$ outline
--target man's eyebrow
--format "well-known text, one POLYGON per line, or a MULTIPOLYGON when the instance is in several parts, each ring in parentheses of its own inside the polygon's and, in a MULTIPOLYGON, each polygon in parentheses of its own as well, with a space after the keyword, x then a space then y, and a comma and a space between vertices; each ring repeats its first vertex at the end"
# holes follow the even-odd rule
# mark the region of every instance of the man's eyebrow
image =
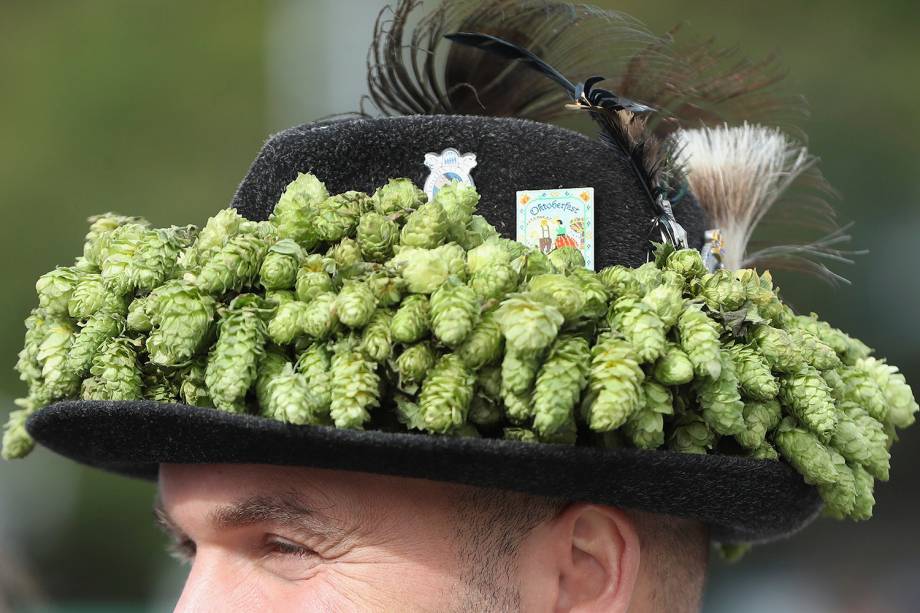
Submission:
POLYGON ((225 529, 241 527, 261 523, 277 524, 304 533, 329 539, 341 540, 347 531, 333 518, 312 508, 294 493, 281 495, 253 496, 228 505, 217 508, 209 513, 209 519, 216 527, 225 529))

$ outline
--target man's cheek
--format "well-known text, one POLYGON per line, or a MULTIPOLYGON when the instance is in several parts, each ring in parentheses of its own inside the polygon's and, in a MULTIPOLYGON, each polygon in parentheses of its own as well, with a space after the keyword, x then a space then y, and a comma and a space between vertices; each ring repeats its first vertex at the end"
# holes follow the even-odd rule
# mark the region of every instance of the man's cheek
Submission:
POLYGON ((313 596, 333 610, 378 611, 437 611, 443 609, 454 582, 452 578, 442 573, 434 572, 430 566, 396 558, 373 561, 338 561, 328 565, 314 578, 307 582, 313 592, 313 596))

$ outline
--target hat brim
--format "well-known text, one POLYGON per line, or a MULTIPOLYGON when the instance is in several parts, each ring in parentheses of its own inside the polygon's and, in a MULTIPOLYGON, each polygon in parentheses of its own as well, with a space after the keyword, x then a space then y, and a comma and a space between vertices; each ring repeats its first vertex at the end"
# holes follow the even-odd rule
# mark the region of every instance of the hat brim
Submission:
POLYGON ((217 410, 148 401, 63 401, 45 408, 28 419, 27 430, 42 446, 81 463, 128 476, 156 479, 160 463, 249 463, 312 467, 418 478, 517 491, 536 495, 599 503, 697 519, 709 525, 713 539, 722 542, 765 542, 792 534, 811 522, 822 508, 818 492, 786 463, 722 455, 694 455, 660 450, 604 449, 518 442, 493 439, 462 438, 291 425, 255 416, 231 414, 217 410))

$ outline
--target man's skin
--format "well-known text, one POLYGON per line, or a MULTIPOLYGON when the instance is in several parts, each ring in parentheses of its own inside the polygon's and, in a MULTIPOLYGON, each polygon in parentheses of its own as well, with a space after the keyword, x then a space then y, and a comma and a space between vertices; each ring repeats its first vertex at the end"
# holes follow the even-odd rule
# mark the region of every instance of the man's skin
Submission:
MULTIPOLYGON (((315 469, 253 465, 164 465, 160 468, 158 515, 181 551, 191 559, 191 570, 176 611, 447 611, 467 609, 481 595, 462 578, 471 561, 458 555, 458 514, 453 502, 465 487, 422 480, 315 469)), ((525 535, 515 556, 503 567, 501 581, 519 594, 519 608, 524 611, 642 611, 653 599, 640 570, 639 538, 630 518, 619 509, 575 502, 525 535)))

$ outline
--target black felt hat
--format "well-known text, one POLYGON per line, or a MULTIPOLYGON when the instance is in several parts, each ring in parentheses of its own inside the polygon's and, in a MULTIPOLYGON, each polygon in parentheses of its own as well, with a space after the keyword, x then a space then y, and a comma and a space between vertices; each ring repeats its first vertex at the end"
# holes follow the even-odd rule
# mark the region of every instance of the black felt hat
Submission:
MULTIPOLYGON (((149 402, 75 402, 60 402, 33 414, 26 427, 39 444, 79 462, 132 476, 155 478, 160 463, 260 463, 319 467, 440 480, 620 506, 699 519, 710 526, 713 538, 722 542, 767 541, 795 532, 815 517, 821 505, 817 492, 785 463, 719 455, 691 455, 662 451, 555 446, 490 439, 473 439, 288 425, 261 418, 187 406, 149 402)), ((299 126, 272 136, 257 156, 231 204, 251 220, 265 220, 287 184, 303 171, 322 178, 332 193, 353 189, 371 191, 391 177, 408 177, 421 185, 427 172, 424 154, 450 147, 477 155, 478 164, 473 174, 482 199, 478 210, 505 236, 514 236, 515 190, 594 186, 597 204, 597 265, 640 265, 647 258, 649 210, 629 166, 601 143, 569 130, 528 120, 466 116, 418 116, 380 119, 355 119, 299 126)), ((706 223, 701 210, 690 197, 675 206, 675 216, 687 230, 691 244, 699 248, 706 223)))
MULTIPOLYGON (((680 169, 676 130, 742 120, 767 123, 791 107, 770 89, 777 73, 771 61, 749 64, 705 41, 683 47, 670 38, 655 37, 624 15, 548 0, 497 0, 487 3, 447 0, 410 35, 405 27, 417 2, 400 0, 392 14, 381 13, 369 57, 369 96, 382 117, 355 116, 301 125, 276 134, 266 142, 230 202, 248 220, 267 220, 285 187, 301 173, 313 173, 334 194, 352 190, 371 192, 392 178, 405 177, 422 186, 430 172, 425 155, 449 150, 477 156, 471 175, 481 199, 477 210, 504 238, 517 238, 516 191, 591 187, 594 191, 595 270, 615 264, 636 267, 649 260, 651 238, 703 249, 707 229, 732 225, 731 206, 713 207, 711 194, 680 169), (565 113, 594 118, 600 139, 548 123, 565 113), (592 74, 607 74, 614 92, 597 88, 592 74)), ((438 480, 618 506, 697 519, 710 526, 712 539, 725 543, 770 541, 798 531, 816 517, 822 505, 819 493, 785 462, 716 453, 698 455, 659 450, 537 444, 487 438, 468 438, 292 425, 259 417, 170 403, 67 400, 35 412, 26 423, 29 434, 47 448, 82 463, 130 476, 154 479, 161 463, 257 463, 325 468, 438 480)), ((796 174, 811 166, 803 148, 790 157, 783 148, 776 154, 794 160, 796 174)), ((704 149, 718 133, 701 128, 697 139, 704 149)), ((743 242, 730 268, 748 267, 743 242)), ((775 137, 771 129, 762 129, 754 150, 775 137)), ((748 206, 757 220, 768 196, 748 206)), ((746 239, 754 222, 749 220, 734 229, 746 239)), ((788 249, 793 258, 816 247, 788 249)), ((745 124, 736 142, 748 142, 745 124)))

